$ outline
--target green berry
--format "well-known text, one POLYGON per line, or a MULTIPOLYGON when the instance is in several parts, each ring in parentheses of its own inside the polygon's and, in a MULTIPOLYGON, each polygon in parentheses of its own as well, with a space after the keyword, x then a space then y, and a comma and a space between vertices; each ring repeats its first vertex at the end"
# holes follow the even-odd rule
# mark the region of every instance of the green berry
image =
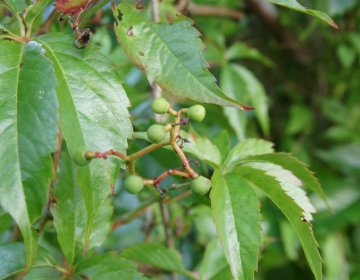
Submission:
POLYGON ((150 141, 154 143, 159 143, 164 140, 166 133, 165 127, 161 125, 158 124, 154 124, 149 127, 147 131, 147 136, 150 141))
POLYGON ((153 112, 159 114, 163 114, 167 113, 168 109, 170 108, 170 104, 165 98, 159 97, 155 99, 152 104, 152 108, 153 112))
POLYGON ((74 154, 73 159, 73 160, 77 165, 81 166, 85 166, 89 164, 91 160, 88 160, 86 157, 86 152, 89 150, 85 147, 79 147, 74 154))
POLYGON ((208 178, 201 176, 199 176, 192 181, 190 185, 192 192, 199 195, 204 195, 210 190, 211 186, 211 182, 208 178))
POLYGON ((131 175, 125 179, 124 183, 124 187, 126 191, 132 194, 134 194, 138 193, 143 189, 144 185, 143 181, 139 176, 133 175, 131 175))
POLYGON ((191 106, 188 110, 187 115, 191 120, 195 121, 200 122, 204 119, 205 115, 206 112, 204 107, 201 105, 193 105, 195 106, 191 106))

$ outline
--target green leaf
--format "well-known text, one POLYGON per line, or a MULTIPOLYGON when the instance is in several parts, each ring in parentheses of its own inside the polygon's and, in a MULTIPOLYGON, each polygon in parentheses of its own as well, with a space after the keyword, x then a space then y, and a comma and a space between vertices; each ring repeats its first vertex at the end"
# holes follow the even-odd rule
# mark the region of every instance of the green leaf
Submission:
POLYGON ((215 83, 216 79, 211 75, 207 68, 208 64, 204 59, 202 53, 203 46, 199 38, 200 34, 193 26, 194 22, 190 19, 184 16, 178 15, 177 20, 171 24, 154 22, 149 19, 145 10, 139 10, 134 3, 130 4, 125 1, 112 10, 117 20, 117 25, 115 25, 115 30, 118 40, 121 44, 124 51, 129 58, 145 72, 151 85, 157 83, 162 89, 171 93, 181 98, 189 98, 197 101, 233 107, 246 110, 253 109, 227 96, 215 83), (119 21, 119 9, 123 15, 119 21))
POLYGON ((13 220, 11 216, 7 213, 1 213, 0 216, 0 235, 10 228, 10 227, 12 224, 13 220))
POLYGON ((136 264, 126 260, 118 256, 113 252, 109 252, 102 255, 86 259, 78 264, 76 268, 75 274, 84 278, 91 280, 104 279, 110 279, 133 280, 143 280, 148 279, 138 272, 136 264))
POLYGON ((15 13, 18 14, 22 12, 28 6, 26 2, 26 0, 4 0, 0 1, 0 6, 2 6, 6 7, 10 9, 15 13))
MULTIPOLYGON (((255 108, 254 112, 262 130, 265 135, 269 135, 269 121, 267 99, 264 88, 257 78, 246 68, 236 64, 231 63, 222 67, 221 78, 221 85, 224 84, 224 89, 228 89, 227 92, 231 93, 230 96, 243 102, 250 102, 255 108), (240 95, 244 97, 240 100, 240 95)), ((237 133, 239 141, 243 141, 245 138, 246 118, 243 112, 238 112, 231 109, 233 108, 224 108, 224 111, 228 118, 231 125, 237 133)))
POLYGON ((269 175, 275 177, 277 181, 279 181, 281 186, 288 196, 289 196, 301 207, 304 212, 304 215, 307 220, 313 220, 313 219, 310 213, 314 213, 317 211, 311 203, 304 190, 300 188, 303 184, 298 178, 293 175, 293 173, 288 170, 286 170, 281 166, 270 163, 264 162, 258 163, 260 162, 252 162, 250 163, 246 163, 241 166, 248 166, 265 171, 269 175))
POLYGON ((273 62, 269 59, 260 53, 257 49, 253 48, 250 47, 243 43, 238 41, 231 45, 226 51, 225 55, 225 59, 228 61, 235 59, 251 59, 256 60, 263 63, 265 65, 270 67, 274 66, 273 62))
MULTIPOLYGON (((26 263, 26 253, 25 244, 21 243, 14 242, 12 243, 0 245, 0 280, 24 271, 26 263)), ((36 258, 32 268, 43 267, 52 267, 56 265, 56 264, 49 252, 42 247, 38 247, 36 258)))
POLYGON ((216 170, 212 178, 212 188, 210 196, 213 210, 213 217, 217 230, 219 239, 224 248, 225 255, 230 266, 234 279, 254 279, 254 272, 257 268, 259 249, 261 245, 260 222, 261 218, 260 211, 260 204, 254 191, 247 181, 243 180, 239 175, 233 173, 224 175, 221 175, 219 170, 216 170))
MULTIPOLYGON (((60 126, 71 155, 80 147, 84 146, 93 151, 103 151, 114 149, 125 154, 127 146, 127 138, 131 138, 132 128, 127 109, 129 101, 121 85, 121 81, 109 60, 91 45, 84 49, 76 49, 73 45, 73 36, 56 33, 50 33, 36 38, 41 42, 54 66, 55 72, 59 82, 57 93, 60 106, 60 126)), ((81 188, 87 211, 87 221, 84 252, 88 243, 93 225, 100 210, 114 185, 119 168, 119 160, 111 157, 106 160, 94 160, 86 167, 77 167, 78 184, 81 188)))
POLYGON ((231 271, 226 259, 223 248, 221 244, 218 239, 213 239, 206 247, 203 259, 199 269, 200 275, 200 280, 219 280, 230 279, 232 278, 231 271))
POLYGON ((32 42, 25 44, 20 44, 14 41, 0 41, 0 114, 1 118, 0 125, 0 202, 5 211, 11 215, 20 227, 26 247, 27 265, 30 267, 36 256, 36 252, 38 235, 31 226, 42 214, 42 209, 46 205, 50 181, 53 177, 53 169, 51 153, 57 149, 58 120, 57 115, 57 104, 55 92, 56 81, 50 61, 44 57, 44 51, 38 43, 32 42))
POLYGON ((291 224, 299 238, 312 271, 316 279, 318 280, 322 279, 322 260, 317 249, 318 245, 314 237, 310 223, 302 220, 303 211, 282 188, 279 181, 278 181, 273 177, 261 170, 246 166, 238 166, 233 172, 239 175, 250 183, 254 184, 264 192, 277 206, 284 214, 291 224))
MULTIPOLYGON (((181 131, 180 133, 181 137, 186 139, 190 141, 189 143, 184 143, 183 149, 183 153, 190 154, 207 163, 211 166, 215 168, 219 168, 222 160, 222 156, 217 146, 213 144, 210 140, 203 136, 198 135, 194 129, 190 128, 189 132, 181 131)), ((137 132, 133 135, 138 139, 143 139, 152 142, 148 138, 145 132, 137 132)), ((170 145, 163 147, 172 150, 174 149, 170 145)), ((165 136, 165 140, 169 140, 169 135, 165 136)))
POLYGON ((286 7, 294 10, 308 14, 317 17, 321 19, 333 27, 337 29, 338 29, 338 27, 334 21, 326 14, 323 12, 315 10, 312 10, 301 5, 296 1, 294 0, 266 0, 269 2, 286 7))
POLYGON ((27 35, 28 39, 30 37, 31 31, 34 21, 36 18, 40 13, 51 1, 52 0, 37 0, 34 4, 29 6, 25 15, 24 19, 25 25, 26 25, 28 34, 27 35))
POLYGON ((292 172, 296 177, 302 181, 303 185, 315 192, 326 202, 327 206, 331 211, 331 208, 324 193, 318 180, 313 174, 313 172, 309 170, 306 164, 301 162, 290 154, 284 153, 276 153, 272 154, 268 154, 258 155, 253 156, 248 160, 263 161, 270 162, 274 164, 282 166, 283 168, 292 172))
POLYGON ((230 150, 231 146, 231 140, 228 131, 224 129, 213 139, 212 138, 212 143, 219 149, 221 156, 221 161, 223 162, 226 158, 230 150))
POLYGON ((231 150, 222 166, 221 172, 224 174, 231 172, 232 169, 247 157, 258 155, 269 153, 273 153, 274 151, 273 147, 273 143, 264 140, 258 139, 248 139, 238 144, 231 150))
MULTIPOLYGON (((81 194, 81 190, 77 187, 76 172, 75 164, 73 163, 65 145, 63 144, 59 165, 59 170, 57 174, 57 180, 52 191, 52 206, 50 210, 54 218, 54 224, 60 246, 65 256, 70 264, 74 262, 76 257, 82 256, 82 251, 84 244, 84 238, 86 223, 86 208, 81 194)), ((93 228, 88 247, 89 250, 100 245, 110 231, 112 224, 110 221, 112 214, 112 207, 110 201, 106 201, 100 211, 93 228)))
POLYGON ((159 268, 164 269, 168 271, 181 273, 186 275, 191 276, 186 270, 183 265, 179 252, 174 249, 170 249, 158 244, 150 243, 140 243, 133 246, 129 246, 121 252, 120 256, 129 259, 137 261, 143 264, 147 264, 159 268))

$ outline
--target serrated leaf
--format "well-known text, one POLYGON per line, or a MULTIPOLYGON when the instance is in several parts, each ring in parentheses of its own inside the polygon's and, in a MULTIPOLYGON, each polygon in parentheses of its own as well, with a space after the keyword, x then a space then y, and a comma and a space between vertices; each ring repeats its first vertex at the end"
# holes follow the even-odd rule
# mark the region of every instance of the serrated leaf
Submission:
POLYGON ((214 239, 207 244, 202 262, 199 271, 201 280, 219 280, 230 279, 232 278, 231 271, 226 259, 223 248, 221 244, 218 239, 214 239))
MULTIPOLYGON (((52 191, 52 203, 50 209, 54 219, 54 226, 57 232, 57 237, 61 248, 70 265, 74 262, 77 257, 82 256, 82 251, 84 244, 84 238, 87 214, 85 205, 82 197, 81 190, 77 187, 76 172, 75 166, 69 154, 65 145, 63 144, 59 165, 59 170, 57 173, 57 180, 52 191)), ((94 225, 87 250, 90 250, 100 245, 110 231, 112 224, 110 221, 113 211, 110 201, 106 201, 104 205, 101 209, 94 225)))
POLYGON ((138 272, 136 264, 126 260, 120 257, 113 252, 109 252, 104 254, 86 259, 79 263, 76 267, 75 274, 84 278, 91 280, 106 279, 136 280, 143 280, 148 279, 138 272))
POLYGON ((266 0, 269 2, 286 7, 297 11, 301 12, 320 18, 331 26, 337 29, 338 29, 338 27, 334 21, 326 14, 323 12, 315 10, 312 10, 301 5, 296 1, 294 0, 266 0))
POLYGON ((278 181, 273 177, 261 170, 246 166, 238 166, 233 172, 239 175, 262 190, 275 204, 284 214, 291 224, 299 238, 312 271, 316 279, 318 280, 322 279, 322 260, 317 249, 318 245, 314 237, 310 223, 302 220, 303 211, 286 193, 282 188, 279 181, 278 181))
POLYGON ((304 190, 299 187, 304 184, 290 171, 285 169, 281 166, 266 162, 253 162, 249 163, 246 163, 241 166, 248 166, 265 171, 269 175, 275 177, 277 181, 279 181, 281 186, 288 196, 289 196, 301 207, 304 212, 304 215, 307 220, 313 220, 311 213, 315 213, 317 211, 311 203, 304 190))
MULTIPOLYGON (((12 242, 14 243, 11 243, 0 245, 0 280, 5 279, 10 276, 19 273, 23 271, 26 264, 26 249, 23 243, 12 242)), ((52 267, 56 264, 49 252, 43 248, 39 246, 37 252, 36 259, 32 267, 32 268, 43 267, 52 267)))
MULTIPOLYGON (((107 58, 91 45, 84 49, 79 50, 73 46, 74 37, 58 33, 49 33, 36 38, 42 44, 54 66, 55 72, 59 82, 57 93, 60 106, 61 129, 71 154, 75 153, 78 148, 84 146, 93 151, 103 151, 114 149, 125 154, 127 146, 127 138, 131 138, 132 128, 127 108, 130 104, 121 84, 121 80, 114 70, 112 65, 107 58)), ((85 251, 89 240, 92 228, 97 216, 113 186, 120 166, 119 160, 109 156, 108 160, 94 160, 86 167, 77 167, 78 184, 81 188, 87 211, 87 222, 85 238, 85 251)))
POLYGON ((298 178, 302 181, 303 185, 307 187, 318 194, 326 203, 329 209, 332 210, 317 178, 313 175, 314 173, 308 169, 307 165, 291 155, 286 153, 274 153, 270 154, 256 155, 251 157, 251 160, 267 161, 281 166, 285 169, 291 171, 298 178))
POLYGON ((232 169, 244 159, 248 157, 263 154, 269 153, 273 153, 274 151, 273 147, 273 143, 260 139, 248 139, 244 141, 237 144, 229 153, 225 161, 224 162, 221 170, 222 174, 230 173, 232 169))
POLYGON ((154 22, 148 18, 147 12, 136 8, 136 2, 129 3, 124 0, 121 4, 113 8, 113 12, 116 19, 115 30, 118 40, 121 44, 124 51, 130 60, 143 69, 147 76, 150 84, 157 83, 162 89, 171 93, 181 98, 189 98, 197 101, 233 107, 245 110, 253 109, 227 96, 215 83, 216 79, 211 75, 207 68, 208 64, 204 59, 202 53, 203 46, 199 38, 200 34, 193 26, 194 22, 190 19, 184 16, 178 15, 176 21, 171 24, 154 22), (119 15, 119 9, 122 14, 121 20, 118 19, 119 15))
POLYGON ((259 249, 261 245, 260 222, 261 218, 260 211, 260 204, 254 191, 247 181, 243 180, 239 175, 233 173, 222 175, 217 169, 212 177, 212 188, 210 196, 213 210, 213 217, 217 230, 219 239, 224 248, 225 255, 230 266, 234 279, 254 279, 254 272, 257 268, 259 249))
POLYGON ((184 267, 179 252, 174 249, 167 248, 161 245, 152 243, 140 243, 133 246, 129 246, 121 252, 120 256, 129 259, 137 261, 144 264, 148 264, 158 268, 173 272, 176 272, 188 275, 188 273, 184 267))
POLYGON ((56 81, 51 63, 44 55, 44 51, 39 43, 33 42, 22 44, 16 42, 0 41, 0 114, 1 118, 0 125, 0 202, 5 211, 11 215, 19 226, 24 239, 27 250, 27 265, 30 267, 36 256, 36 252, 38 235, 31 226, 42 214, 42 209, 46 205, 50 181, 53 177, 53 169, 51 153, 57 149, 58 120, 57 115, 57 104, 55 92, 56 81))
MULTIPOLYGON (((30 32, 31 34, 31 28, 32 30, 33 23, 36 18, 41 12, 51 1, 52 0, 38 0, 33 2, 35 2, 35 3, 29 6, 25 15, 24 20, 27 30, 28 33, 30 32)), ((31 35, 27 34, 28 39, 30 36, 31 35)))

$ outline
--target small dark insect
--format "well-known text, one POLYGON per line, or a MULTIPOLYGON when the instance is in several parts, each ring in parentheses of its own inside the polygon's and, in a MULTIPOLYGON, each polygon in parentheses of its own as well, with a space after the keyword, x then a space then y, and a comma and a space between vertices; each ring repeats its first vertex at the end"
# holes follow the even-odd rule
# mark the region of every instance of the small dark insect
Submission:
POLYGON ((303 216, 301 216, 301 220, 304 222, 307 222, 307 219, 303 216))
POLYGON ((77 31, 78 37, 75 39, 73 43, 76 48, 81 49, 85 48, 89 43, 92 35, 92 33, 90 29, 86 28, 86 29, 79 30, 77 31))
POLYGON ((132 29, 133 31, 133 26, 129 26, 128 30, 127 31, 127 35, 130 36, 134 36, 133 32, 132 29))
POLYGON ((143 10, 141 9, 145 9, 145 8, 142 4, 144 0, 139 0, 137 4, 136 5, 136 9, 143 10))

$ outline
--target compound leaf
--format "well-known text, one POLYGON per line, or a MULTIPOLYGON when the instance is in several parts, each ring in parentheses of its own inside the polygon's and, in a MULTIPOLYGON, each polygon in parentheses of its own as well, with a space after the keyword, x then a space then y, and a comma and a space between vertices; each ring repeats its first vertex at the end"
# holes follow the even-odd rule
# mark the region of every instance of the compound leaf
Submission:
POLYGON ((255 185, 263 191, 275 204, 284 214, 291 224, 299 238, 310 266, 315 277, 318 280, 322 279, 322 260, 317 249, 318 245, 314 237, 310 223, 303 219, 303 211, 296 203, 282 188, 280 182, 273 177, 267 174, 262 170, 257 169, 247 166, 240 166, 232 171, 237 174, 249 182, 255 185))
POLYGON ((53 177, 53 167, 51 155, 57 148, 58 121, 57 112, 57 103, 55 91, 56 81, 51 63, 44 55, 44 49, 36 42, 30 42, 26 44, 21 44, 14 41, 0 41, 0 114, 1 118, 0 125, 0 202, 4 210, 12 216, 19 226, 26 246, 26 263, 29 268, 36 257, 36 252, 38 235, 31 226, 42 214, 42 209, 46 205, 50 181, 53 177))
POLYGON ((245 110, 251 110, 251 108, 227 96, 215 83, 216 79, 211 75, 207 68, 208 64, 203 57, 202 52, 203 46, 199 38, 200 34, 193 26, 194 22, 190 19, 184 16, 178 15, 176 21, 170 24, 153 22, 148 17, 146 11, 136 8, 136 2, 129 3, 124 1, 112 10, 118 22, 115 25, 115 30, 118 40, 121 44, 124 51, 127 56, 146 73, 150 84, 156 83, 162 88, 181 98, 189 98, 197 101, 233 107, 245 110), (121 20, 118 19, 119 15, 119 9, 122 13, 121 20))
MULTIPOLYGON (((75 153, 78 148, 84 146, 93 151, 103 151, 114 149, 125 154, 127 146, 127 138, 131 138, 132 128, 127 108, 130 104, 121 84, 121 80, 114 70, 112 65, 107 58, 91 45, 84 49, 78 49, 73 46, 74 37, 58 33, 49 33, 36 38, 42 44, 54 66, 56 76, 59 82, 57 93, 60 106, 60 126, 71 155, 75 153)), ((110 158, 105 161, 99 160, 93 160, 89 165, 82 167, 77 167, 77 175, 78 183, 81 188, 87 211, 87 221, 84 253, 90 237, 91 231, 98 214, 114 185, 120 164, 119 160, 110 158)))
POLYGON ((254 272, 257 268, 259 249, 261 245, 260 222, 261 218, 260 211, 260 204, 253 189, 248 182, 243 179, 238 175, 233 173, 222 175, 218 169, 212 177, 212 188, 210 196, 213 210, 213 217, 217 230, 218 236, 224 248, 225 255, 232 271, 232 275, 234 279, 254 279, 254 272))

